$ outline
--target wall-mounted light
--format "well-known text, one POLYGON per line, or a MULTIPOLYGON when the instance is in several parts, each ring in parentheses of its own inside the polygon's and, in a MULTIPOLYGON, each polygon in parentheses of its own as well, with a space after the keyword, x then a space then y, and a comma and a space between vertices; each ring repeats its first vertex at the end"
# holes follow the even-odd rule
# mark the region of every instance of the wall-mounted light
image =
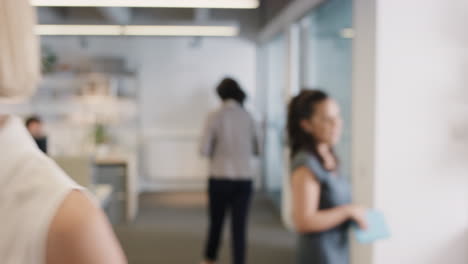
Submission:
POLYGON ((138 26, 102 25, 36 25, 36 33, 39 35, 66 35, 70 36, 77 35, 89 35, 112 36, 116 36, 120 35, 127 36, 214 36, 227 37, 239 35, 239 28, 236 26, 202 26, 198 25, 182 26, 178 25, 150 26, 138 26))
POLYGON ((254 9, 259 7, 259 0, 31 0, 31 4, 34 6, 44 6, 67 7, 130 7, 153 8, 214 8, 237 9, 254 9))
POLYGON ((341 37, 344 38, 349 39, 353 39, 355 36, 355 32, 353 28, 343 28, 340 33, 341 37))

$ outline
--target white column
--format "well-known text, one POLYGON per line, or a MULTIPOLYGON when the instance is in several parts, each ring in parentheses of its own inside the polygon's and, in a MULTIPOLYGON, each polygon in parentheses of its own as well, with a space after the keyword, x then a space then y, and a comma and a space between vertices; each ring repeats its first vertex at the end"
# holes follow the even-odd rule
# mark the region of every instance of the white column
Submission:
MULTIPOLYGON (((375 89, 376 85, 375 81, 376 63, 375 58, 376 8, 375 0, 355 0, 354 3, 353 25, 355 34, 353 41, 353 66, 352 89, 352 161, 353 201, 357 203, 372 207, 374 195, 375 153, 375 106, 376 96, 375 89)), ((351 259, 353 264, 368 264, 372 263, 372 246, 364 246, 352 243, 351 259)))
POLYGON ((371 263, 376 264, 413 264, 468 263, 468 145, 468 49, 468 36, 465 23, 468 12, 468 2, 464 0, 355 0, 355 25, 353 99, 353 170, 356 201, 372 205, 384 212, 392 232, 391 239, 377 243, 373 248, 365 247, 353 248, 353 264, 371 263))
POLYGON ((466 16, 468 12, 468 2, 464 0, 378 0, 377 44, 377 127, 376 142, 377 146, 375 184, 375 206, 384 209, 393 233, 392 239, 375 245, 374 264, 398 263, 403 264, 413 264, 468 263, 468 139, 468 94, 467 90, 468 78, 468 35, 466 31, 466 16))

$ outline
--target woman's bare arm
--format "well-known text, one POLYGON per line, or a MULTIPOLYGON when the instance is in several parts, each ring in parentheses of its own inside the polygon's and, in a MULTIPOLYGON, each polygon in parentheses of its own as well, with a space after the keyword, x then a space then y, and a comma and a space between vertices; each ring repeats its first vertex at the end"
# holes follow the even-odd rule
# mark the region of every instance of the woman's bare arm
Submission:
POLYGON ((111 227, 102 211, 98 208, 82 193, 78 191, 72 191, 66 198, 60 207, 51 224, 48 235, 46 254, 46 264, 61 264, 65 263, 70 264, 123 264, 127 262, 123 252, 113 232, 111 227))
POLYGON ((297 231, 302 233, 313 232, 322 232, 333 228, 343 223, 351 218, 351 209, 349 205, 341 206, 324 210, 319 210, 320 191, 320 185, 315 176, 307 167, 302 167, 297 169, 293 172, 292 179, 293 207, 293 220, 297 231))

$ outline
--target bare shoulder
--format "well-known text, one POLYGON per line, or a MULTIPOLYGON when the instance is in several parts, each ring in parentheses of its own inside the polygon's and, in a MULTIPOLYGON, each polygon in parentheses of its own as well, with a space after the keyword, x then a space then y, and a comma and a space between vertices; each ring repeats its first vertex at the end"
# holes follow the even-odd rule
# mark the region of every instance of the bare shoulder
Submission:
POLYGON ((317 184, 318 182, 315 175, 314 174, 310 169, 304 166, 300 166, 302 167, 299 167, 292 172, 292 181, 293 185, 296 184, 301 184, 301 185, 306 183, 317 184))
POLYGON ((72 191, 67 196, 61 205, 53 219, 48 232, 46 256, 47 256, 47 264, 52 264, 67 263, 71 264, 86 263, 92 264, 96 263, 116 263, 114 264, 126 263, 124 255, 108 221, 102 211, 92 203, 92 202, 84 193, 77 191, 72 191))

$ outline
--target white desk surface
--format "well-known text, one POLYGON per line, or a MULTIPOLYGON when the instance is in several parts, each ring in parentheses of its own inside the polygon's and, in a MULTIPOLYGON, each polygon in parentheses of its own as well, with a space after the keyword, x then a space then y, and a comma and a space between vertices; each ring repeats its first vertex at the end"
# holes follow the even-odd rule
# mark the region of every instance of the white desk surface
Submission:
POLYGON ((96 184, 98 185, 93 185, 93 186, 89 188, 91 193, 94 195, 99 202, 101 206, 101 207, 105 207, 110 200, 113 191, 113 187, 111 185, 107 184, 96 184))

